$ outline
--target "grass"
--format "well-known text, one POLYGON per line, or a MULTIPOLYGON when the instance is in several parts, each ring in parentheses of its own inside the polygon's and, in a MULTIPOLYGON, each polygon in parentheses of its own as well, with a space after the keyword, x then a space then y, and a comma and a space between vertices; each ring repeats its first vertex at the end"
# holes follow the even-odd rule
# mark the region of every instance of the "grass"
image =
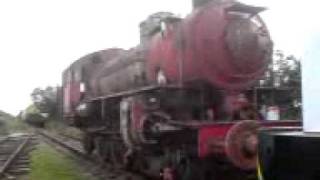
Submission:
POLYGON ((4 112, 0 110, 0 134, 2 135, 10 133, 21 132, 25 132, 29 130, 28 126, 21 120, 15 117, 14 116, 4 112))
POLYGON ((30 131, 30 129, 28 125, 23 121, 17 118, 13 118, 15 119, 8 120, 6 123, 6 127, 10 133, 21 132, 26 132, 30 131))
POLYGON ((31 153, 31 168, 32 170, 29 176, 31 180, 87 180, 81 172, 80 168, 70 159, 63 154, 58 152, 47 144, 40 144, 36 150, 31 153))
POLYGON ((10 118, 12 119, 8 119, 4 120, 0 119, 0 135, 6 135, 11 133, 24 132, 28 132, 30 131, 30 127, 25 123, 21 120, 16 118, 10 118))
POLYGON ((71 137, 77 138, 81 138, 83 136, 82 132, 78 129, 74 127, 71 127, 67 125, 60 121, 54 120, 49 120, 51 121, 47 121, 45 126, 46 130, 56 133, 71 137))

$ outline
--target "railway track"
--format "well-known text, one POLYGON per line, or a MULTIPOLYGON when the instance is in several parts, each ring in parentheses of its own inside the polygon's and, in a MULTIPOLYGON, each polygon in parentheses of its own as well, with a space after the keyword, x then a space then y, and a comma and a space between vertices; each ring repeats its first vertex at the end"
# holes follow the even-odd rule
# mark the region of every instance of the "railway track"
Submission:
POLYGON ((29 153, 32 149, 33 146, 29 146, 33 144, 32 139, 33 141, 33 136, 28 134, 16 134, 14 135, 6 136, 0 138, 0 179, 16 179, 17 176, 19 176, 23 175, 27 173, 31 170, 29 166, 29 153))
POLYGON ((76 139, 61 135, 49 133, 44 131, 37 131, 38 135, 39 134, 51 143, 53 143, 62 147, 82 158, 92 161, 94 161, 94 158, 86 154, 82 147, 81 141, 76 139))
POLYGON ((127 179, 134 180, 145 180, 150 179, 138 174, 136 174, 120 169, 115 169, 110 166, 110 164, 104 163, 106 164, 102 164, 100 159, 94 155, 87 155, 85 151, 82 147, 82 145, 81 141, 75 138, 71 138, 67 136, 49 133, 44 131, 38 131, 37 133, 44 137, 47 142, 52 143, 61 147, 67 150, 78 157, 88 162, 91 166, 95 166, 96 167, 93 173, 98 179, 105 180, 129 180, 127 179))

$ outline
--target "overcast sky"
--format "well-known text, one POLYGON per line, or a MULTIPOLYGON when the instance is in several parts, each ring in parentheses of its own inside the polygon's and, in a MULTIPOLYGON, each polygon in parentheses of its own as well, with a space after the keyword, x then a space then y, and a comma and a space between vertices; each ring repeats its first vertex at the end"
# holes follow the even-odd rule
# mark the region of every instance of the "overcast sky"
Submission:
MULTIPOLYGON (((31 103, 30 94, 34 88, 60 84, 61 78, 61 73, 70 63, 84 55, 91 52, 112 47, 130 48, 139 43, 138 23, 150 14, 159 11, 169 11, 184 16, 191 11, 191 0, 116 0, 112 1, 108 0, 0 0, 0 81, 1 85, 0 94, 0 109, 15 114, 31 103)), ((244 0, 243 2, 254 5, 261 5, 270 8, 261 14, 268 26, 277 49, 281 49, 288 53, 294 54, 300 57, 303 51, 304 42, 308 34, 317 24, 313 17, 319 17, 318 9, 319 5, 311 0, 300 1, 284 0, 244 0)))

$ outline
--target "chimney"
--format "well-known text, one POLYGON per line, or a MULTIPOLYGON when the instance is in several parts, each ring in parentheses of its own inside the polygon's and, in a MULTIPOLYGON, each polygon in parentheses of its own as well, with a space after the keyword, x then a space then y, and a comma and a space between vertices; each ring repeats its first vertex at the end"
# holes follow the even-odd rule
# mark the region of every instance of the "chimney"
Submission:
POLYGON ((199 7, 203 6, 209 2, 214 0, 192 0, 193 5, 193 9, 195 9, 199 7))

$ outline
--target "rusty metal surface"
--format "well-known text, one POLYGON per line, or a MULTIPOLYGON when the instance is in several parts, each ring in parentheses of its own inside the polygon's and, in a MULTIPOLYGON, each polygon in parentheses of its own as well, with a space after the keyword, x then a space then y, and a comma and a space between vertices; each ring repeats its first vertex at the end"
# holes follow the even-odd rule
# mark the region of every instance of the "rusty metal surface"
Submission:
POLYGON ((102 68, 100 72, 97 73, 97 78, 93 80, 91 86, 97 88, 95 94, 98 95, 103 95, 120 92, 122 91, 139 87, 146 85, 146 80, 144 76, 145 69, 144 64, 144 59, 134 52, 113 60, 105 64, 104 68, 102 68))
POLYGON ((93 94, 97 91, 95 86, 90 86, 90 82, 94 79, 96 79, 96 72, 99 72, 100 69, 103 68, 105 63, 109 61, 113 58, 125 52, 125 50, 115 48, 113 49, 109 49, 96 52, 87 55, 74 62, 72 65, 63 72, 62 82, 63 90, 63 111, 65 115, 72 115, 73 111, 82 99, 82 95, 80 91, 80 83, 84 83, 86 86, 86 95, 91 97, 96 96, 93 94))
MULTIPOLYGON (((175 114, 174 121, 170 119, 158 124, 198 130, 198 141, 192 146, 197 146, 199 157, 205 157, 213 153, 223 154, 231 159, 237 167, 241 165, 251 168, 255 159, 248 160, 241 156, 242 151, 236 146, 230 146, 230 142, 237 142, 249 152, 255 154, 256 143, 254 134, 247 137, 236 135, 249 130, 245 128, 238 130, 234 127, 237 122, 221 123, 214 123, 214 120, 222 120, 223 115, 219 116, 220 111, 227 117, 238 107, 233 103, 232 96, 237 97, 240 91, 250 86, 263 75, 271 57, 272 49, 272 43, 267 29, 261 18, 257 14, 263 9, 230 1, 216 0, 210 1, 206 0, 195 2, 200 3, 194 11, 184 20, 164 17, 159 14, 160 19, 151 24, 149 28, 147 24, 141 24, 142 32, 142 40, 141 44, 129 50, 117 49, 111 49, 95 52, 84 57, 75 62, 63 74, 64 100, 64 116, 76 117, 76 110, 80 104, 91 102, 100 111, 93 111, 91 115, 88 115, 86 127, 102 127, 109 123, 110 127, 114 121, 120 122, 120 129, 105 129, 106 132, 120 132, 123 140, 129 148, 135 144, 145 144, 145 137, 140 134, 145 130, 143 115, 145 115, 137 104, 130 102, 124 105, 119 103, 122 98, 154 92, 158 90, 177 89, 183 93, 178 93, 179 98, 169 91, 165 91, 162 101, 168 100, 168 104, 162 102, 163 108, 172 110, 169 115, 175 114), (190 111, 199 110, 212 110, 212 118, 206 118, 203 112, 193 115, 190 111), (120 119, 112 118, 107 123, 108 113, 119 113, 120 108, 120 119), (171 105, 168 99, 187 99, 181 103, 171 105), (197 104, 186 110, 181 104, 193 104, 197 104), (112 98, 118 101, 109 103, 104 103, 112 98), (193 88, 197 90, 187 93, 187 88, 193 88), (114 111, 111 106, 115 106, 114 111), (232 147, 234 151, 229 151, 232 147), (231 156, 235 154, 239 156, 231 156)), ((287 122, 277 123, 258 122, 261 126, 274 126, 285 125, 287 122)))
POLYGON ((139 88, 135 88, 125 91, 124 91, 117 93, 113 93, 108 95, 95 97, 96 98, 91 98, 87 100, 87 102, 100 100, 104 100, 112 98, 126 97, 140 94, 158 90, 167 90, 171 89, 171 90, 175 89, 179 89, 183 88, 181 86, 169 85, 165 86, 153 85, 148 85, 150 86, 146 86, 139 88))
POLYGON ((297 121, 261 121, 245 120, 243 121, 238 121, 219 123, 203 124, 195 125, 193 126, 199 129, 198 140, 198 155, 203 158, 209 156, 213 153, 219 154, 229 158, 233 162, 235 166, 241 169, 256 169, 257 147, 257 130, 260 129, 267 128, 288 127, 297 128, 301 127, 301 122, 297 121))
POLYGON ((199 8, 186 18, 183 22, 166 32, 164 36, 161 35, 155 36, 151 43, 151 47, 147 62, 147 74, 149 79, 155 81, 156 70, 159 68, 163 70, 168 79, 172 83, 203 80, 210 82, 213 86, 229 90, 237 90, 245 88, 254 83, 256 79, 260 78, 264 72, 270 59, 272 50, 272 43, 269 36, 268 31, 261 19, 255 16, 253 20, 245 16, 240 16, 236 21, 226 10, 233 4, 227 3, 222 3, 210 2, 204 7, 199 8), (228 37, 226 34, 228 28, 230 32, 228 37), (255 27, 255 23, 259 24, 259 28, 255 27), (236 32, 241 32, 239 37, 236 32), (231 45, 228 41, 232 41, 231 45), (267 33, 262 35, 262 32, 267 33))
MULTIPOLYGON (((121 92, 157 83, 157 79, 160 71, 163 80, 170 84, 180 84, 198 81, 204 81, 210 84, 214 87, 223 89, 226 91, 231 91, 243 89, 251 85, 263 74, 271 54, 272 44, 267 30, 262 20, 257 16, 249 18, 238 16, 243 11, 253 11, 254 7, 224 1, 218 2, 214 1, 208 3, 203 7, 197 9, 184 20, 174 21, 165 21, 165 31, 158 30, 154 34, 152 39, 145 45, 138 46, 129 50, 115 49, 109 49, 96 52, 83 57, 71 65, 63 74, 64 102, 64 112, 71 115, 80 101, 84 99, 89 99, 121 92), (80 92, 81 86, 85 86, 85 92, 80 92), (234 12, 238 13, 237 17, 235 18, 234 12), (228 12, 233 12, 232 16, 228 12)), ((160 17, 158 24, 162 21, 160 17)))
POLYGON ((252 121, 241 121, 233 126, 228 132, 226 136, 226 152, 231 161, 238 167, 242 169, 246 169, 247 170, 256 168, 257 156, 257 135, 259 127, 259 126, 258 122, 252 121))

